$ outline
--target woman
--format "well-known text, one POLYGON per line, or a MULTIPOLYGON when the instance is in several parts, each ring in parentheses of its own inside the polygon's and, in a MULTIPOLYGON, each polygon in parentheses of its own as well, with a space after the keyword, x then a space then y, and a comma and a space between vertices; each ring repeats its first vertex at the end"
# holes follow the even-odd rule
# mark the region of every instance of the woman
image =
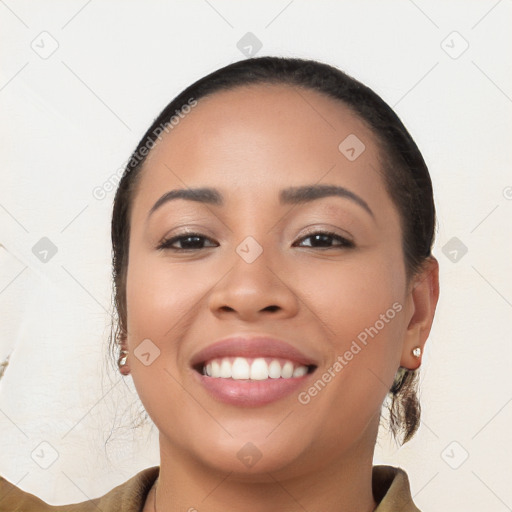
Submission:
POLYGON ((233 63, 197 81, 176 97, 152 124, 133 153, 118 188, 113 208, 112 231, 115 299, 119 320, 116 339, 121 374, 131 374, 140 399, 159 431, 160 465, 144 470, 100 499, 64 507, 51 507, 0 478, 0 511, 24 504, 23 510, 110 511, 256 511, 283 510, 362 511, 418 511, 411 497, 407 475, 401 468, 371 466, 382 407, 387 394, 391 398, 390 417, 392 432, 406 443, 418 429, 420 408, 415 393, 417 373, 438 300, 438 263, 431 253, 436 222, 430 176, 418 148, 397 116, 374 92, 332 66, 309 60, 264 57, 233 63))

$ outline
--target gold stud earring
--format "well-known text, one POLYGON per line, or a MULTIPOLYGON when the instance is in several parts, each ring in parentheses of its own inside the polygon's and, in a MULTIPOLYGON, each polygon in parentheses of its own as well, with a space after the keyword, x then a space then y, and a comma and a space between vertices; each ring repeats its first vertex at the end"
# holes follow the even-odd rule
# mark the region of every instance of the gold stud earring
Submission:
POLYGON ((129 352, 126 350, 121 350, 118 362, 118 366, 120 370, 120 371, 123 375, 127 375, 129 372, 129 368, 125 367, 127 363, 127 356, 129 352))
POLYGON ((119 365, 120 367, 125 365, 126 364, 128 351, 124 350, 123 349, 120 353, 119 365))

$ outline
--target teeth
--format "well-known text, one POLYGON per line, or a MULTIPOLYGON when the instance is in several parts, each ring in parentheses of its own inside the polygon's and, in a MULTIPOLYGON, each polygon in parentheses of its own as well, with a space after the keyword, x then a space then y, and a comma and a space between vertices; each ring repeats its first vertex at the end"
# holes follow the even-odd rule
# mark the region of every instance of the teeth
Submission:
POLYGON ((203 374, 215 378, 231 378, 235 380, 262 380, 284 378, 286 379, 302 377, 308 373, 308 366, 298 365, 290 361, 273 359, 267 360, 262 357, 251 359, 247 359, 243 357, 239 357, 231 358, 227 357, 220 359, 215 359, 208 362, 203 368, 203 374))
POLYGON ((265 380, 269 378, 269 371, 268 366, 266 362, 263 358, 258 358, 253 361, 251 366, 250 379, 253 380, 265 380))
POLYGON ((274 379, 276 378, 280 378, 281 376, 281 366, 278 361, 274 360, 269 364, 268 369, 268 373, 269 377, 274 379))
POLYGON ((289 362, 286 362, 282 368, 281 373, 281 377, 284 378, 291 378, 293 374, 293 363, 289 362))
POLYGON ((302 366, 295 368, 292 375, 294 377, 301 377, 307 373, 307 368, 303 366, 302 366))
POLYGON ((218 376, 222 378, 231 378, 232 376, 232 366, 229 360, 225 359, 223 359, 220 366, 220 371, 218 376))
POLYGON ((233 363, 231 369, 231 378, 238 380, 244 379, 248 379, 251 371, 247 360, 243 358, 237 357, 233 363))

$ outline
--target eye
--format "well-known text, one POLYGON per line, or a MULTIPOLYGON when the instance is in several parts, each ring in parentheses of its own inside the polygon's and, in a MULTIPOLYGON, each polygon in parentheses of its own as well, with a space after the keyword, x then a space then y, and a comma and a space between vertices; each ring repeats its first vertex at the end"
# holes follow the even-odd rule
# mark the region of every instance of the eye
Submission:
POLYGON ((354 248, 355 244, 351 241, 335 233, 327 231, 316 231, 318 232, 311 233, 304 237, 298 241, 311 239, 311 242, 305 247, 320 248, 327 248, 327 249, 336 247, 341 248, 354 248), (335 240, 340 243, 332 245, 328 242, 335 240))
MULTIPOLYGON (((208 247, 214 247, 219 244, 212 243, 208 246, 205 246, 205 242, 213 242, 209 238, 197 233, 186 233, 162 240, 157 247, 158 250, 189 251, 199 250, 208 247), (175 245, 180 243, 181 247, 175 245)), ((356 245, 351 241, 335 233, 327 231, 318 231, 309 234, 299 240, 299 242, 310 239, 310 243, 302 246, 315 248, 326 249, 338 247, 339 248, 352 248, 356 245), (332 241, 339 242, 333 245, 332 241)))
MULTIPOLYGON (((162 240, 156 249, 163 250, 167 249, 175 251, 182 251, 202 249, 204 248, 204 241, 211 241, 210 239, 198 233, 186 233, 162 240), (183 245, 180 247, 173 247, 177 243, 183 245)), ((215 244, 209 246, 211 247, 215 247, 215 244)))

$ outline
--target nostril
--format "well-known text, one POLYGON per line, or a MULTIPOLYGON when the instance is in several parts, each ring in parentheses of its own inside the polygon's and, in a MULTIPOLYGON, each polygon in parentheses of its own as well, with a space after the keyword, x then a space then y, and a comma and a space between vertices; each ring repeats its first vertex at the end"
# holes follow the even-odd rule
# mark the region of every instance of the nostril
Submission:
POLYGON ((270 305, 272 306, 269 306, 263 309, 266 310, 275 311, 279 309, 279 306, 274 305, 270 305))

